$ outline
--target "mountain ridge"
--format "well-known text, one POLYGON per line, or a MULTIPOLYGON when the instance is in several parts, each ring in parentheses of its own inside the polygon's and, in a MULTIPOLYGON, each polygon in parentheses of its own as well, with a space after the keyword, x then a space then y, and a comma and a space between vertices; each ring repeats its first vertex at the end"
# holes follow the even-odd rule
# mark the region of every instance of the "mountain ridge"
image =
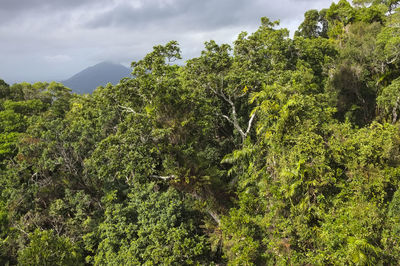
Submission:
POLYGON ((117 84, 122 78, 130 76, 131 70, 123 65, 114 63, 108 61, 104 61, 94 65, 86 68, 67 79, 61 82, 67 87, 71 88, 73 92, 81 94, 91 93, 99 86, 103 86, 108 83, 117 84))

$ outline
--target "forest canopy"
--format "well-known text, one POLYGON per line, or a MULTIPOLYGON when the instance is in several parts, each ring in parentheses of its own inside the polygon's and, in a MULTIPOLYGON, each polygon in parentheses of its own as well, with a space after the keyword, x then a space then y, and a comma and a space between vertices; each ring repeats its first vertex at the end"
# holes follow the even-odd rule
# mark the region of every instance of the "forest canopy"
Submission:
POLYGON ((207 41, 200 56, 177 65, 182 54, 176 41, 157 46, 141 60, 132 63, 132 75, 121 80, 119 84, 99 87, 91 94, 79 95, 59 83, 50 82, 8 84, 0 79, 0 264, 5 265, 268 265, 327 265, 331 264, 358 265, 400 265, 400 1, 388 0, 341 0, 326 9, 307 11, 301 24, 292 39, 287 30, 265 17, 255 33, 241 32, 232 45, 207 41))

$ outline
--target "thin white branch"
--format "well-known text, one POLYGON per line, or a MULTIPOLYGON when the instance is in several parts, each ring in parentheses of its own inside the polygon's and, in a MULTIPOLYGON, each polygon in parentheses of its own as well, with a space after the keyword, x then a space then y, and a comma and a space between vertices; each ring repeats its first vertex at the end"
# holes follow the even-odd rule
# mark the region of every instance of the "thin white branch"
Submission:
POLYGON ((128 112, 135 113, 137 112, 132 109, 132 108, 120 105, 118 106, 128 112))
MULTIPOLYGON (((221 88, 218 90, 207 84, 207 88, 211 91, 216 95, 222 97, 224 101, 228 103, 231 107, 232 117, 226 116, 228 115, 221 114, 221 116, 228 120, 240 134, 242 139, 242 143, 244 143, 247 136, 251 129, 251 127, 255 117, 255 113, 253 113, 248 122, 248 126, 246 132, 244 132, 244 131, 240 125, 238 120, 237 115, 235 104, 232 100, 231 96, 229 94, 227 97, 223 91, 223 77, 221 80, 221 88)), ((245 92, 244 94, 239 96, 238 98, 242 97, 247 94, 245 92)))
POLYGON ((219 95, 219 93, 214 89, 213 88, 213 87, 208 84, 207 83, 207 87, 206 85, 205 88, 213 92, 214 94, 219 95))
POLYGON ((229 117, 225 115, 220 115, 229 121, 230 123, 234 124, 234 123, 229 117))
POLYGON ((215 212, 211 210, 207 210, 208 213, 214 220, 218 225, 219 227, 221 224, 221 223, 219 215, 215 212))
MULTIPOLYGON (((219 215, 214 211, 209 208, 206 209, 208 210, 206 210, 209 215, 213 218, 216 223, 220 226, 221 223, 219 215)), ((191 195, 196 199, 202 202, 204 202, 204 198, 199 195, 195 192, 192 192, 191 195)))
POLYGON ((232 106, 234 106, 233 100, 232 102, 230 95, 229 97, 225 97, 227 96, 223 93, 222 89, 218 94, 227 102, 232 106))
POLYGON ((119 107, 130 113, 132 113, 136 115, 139 115, 146 116, 146 114, 136 112, 135 110, 129 107, 124 106, 120 105, 119 106, 119 107))
POLYGON ((237 98, 241 98, 247 95, 247 93, 244 93, 238 96, 235 97, 237 98))
POLYGON ((167 181, 171 179, 175 179, 176 177, 175 175, 165 176, 152 175, 151 177, 161 179, 165 181, 167 181))
POLYGON ((390 60, 386 60, 387 65, 388 64, 391 64, 397 61, 399 56, 400 55, 395 55, 394 58, 393 58, 390 60))
MULTIPOLYGON (((38 176, 38 172, 34 172, 36 173, 32 174, 31 179, 33 180, 35 176, 36 178, 38 176)), ((37 181, 37 178, 36 179, 37 181)))
POLYGON ((248 120, 248 125, 245 135, 248 136, 246 135, 250 132, 252 124, 256 114, 256 112, 254 112, 251 116, 249 122, 248 120))
MULTIPOLYGON (((246 139, 246 134, 240 126, 237 117, 236 108, 234 102, 232 101, 230 96, 227 97, 221 90, 219 94, 227 103, 228 103, 231 105, 232 113, 232 120, 230 119, 228 119, 234 126, 237 129, 241 136, 244 143, 245 137, 246 139)), ((226 114, 225 116, 224 114, 223 117, 227 118, 226 114)))

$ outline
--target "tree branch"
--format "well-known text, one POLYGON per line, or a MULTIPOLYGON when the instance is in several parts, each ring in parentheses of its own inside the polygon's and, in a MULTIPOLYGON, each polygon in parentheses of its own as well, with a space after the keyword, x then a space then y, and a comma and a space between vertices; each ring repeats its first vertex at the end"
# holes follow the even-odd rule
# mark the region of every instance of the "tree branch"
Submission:
POLYGON ((222 114, 221 116, 228 120, 230 123, 234 124, 234 122, 227 116, 222 114))
POLYGON ((245 135, 246 133, 246 137, 249 132, 250 132, 253 120, 254 120, 256 113, 255 111, 251 116, 249 122, 248 120, 248 125, 245 135))
MULTIPOLYGON (((227 120, 231 122, 238 131, 240 134, 242 138, 242 141, 243 143, 247 135, 240 126, 237 117, 236 108, 234 102, 232 101, 230 96, 227 97, 221 90, 219 93, 219 94, 225 101, 231 105, 232 113, 232 119, 234 120, 229 119, 227 120)), ((226 115, 223 115, 223 117, 228 118, 226 115)))
POLYGON ((175 179, 176 177, 175 175, 165 176, 152 175, 151 177, 161 179, 165 181, 167 181, 171 179, 175 179))
MULTIPOLYGON (((223 79, 221 79, 221 86, 220 90, 215 89, 211 87, 209 83, 205 86, 216 95, 219 96, 226 102, 231 106, 232 114, 232 118, 226 115, 222 114, 220 115, 229 121, 239 133, 240 134, 242 139, 242 143, 244 143, 247 136, 251 129, 252 124, 255 117, 255 113, 253 113, 248 122, 248 126, 246 132, 244 132, 244 131, 240 125, 238 120, 237 115, 235 104, 232 100, 230 95, 226 96, 222 89, 223 87, 223 79)), ((244 94, 238 97, 242 97, 247 94, 246 93, 244 94)))
POLYGON ((136 115, 146 116, 146 114, 138 113, 133 109, 132 108, 120 105, 118 105, 119 107, 126 111, 130 113, 132 113, 136 115))
POLYGON ((214 220, 218 225, 219 227, 221 223, 219 215, 215 212, 212 212, 214 211, 208 209, 207 211, 208 213, 214 220))
MULTIPOLYGON (((218 225, 219 227, 220 225, 220 218, 218 214, 214 211, 209 208, 207 208, 206 211, 214 220, 218 225)), ((204 202, 204 199, 194 191, 195 192, 190 193, 194 198, 202 202, 204 202)))

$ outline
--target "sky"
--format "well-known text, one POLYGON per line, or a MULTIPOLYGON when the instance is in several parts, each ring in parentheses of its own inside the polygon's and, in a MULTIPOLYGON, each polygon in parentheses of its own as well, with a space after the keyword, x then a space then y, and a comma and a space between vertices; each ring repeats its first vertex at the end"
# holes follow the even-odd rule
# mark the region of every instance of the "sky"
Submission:
POLYGON ((16 82, 57 81, 64 80, 85 68, 103 61, 111 61, 129 66, 131 62, 139 60, 150 51, 154 45, 164 44, 171 40, 175 40, 179 42, 183 58, 188 59, 199 56, 205 41, 214 40, 218 43, 232 43, 241 31, 254 32, 259 26, 261 17, 265 16, 273 20, 280 20, 281 27, 288 28, 292 34, 303 20, 304 12, 310 9, 328 8, 333 0, 0 0, 0 78, 11 84, 16 82))

